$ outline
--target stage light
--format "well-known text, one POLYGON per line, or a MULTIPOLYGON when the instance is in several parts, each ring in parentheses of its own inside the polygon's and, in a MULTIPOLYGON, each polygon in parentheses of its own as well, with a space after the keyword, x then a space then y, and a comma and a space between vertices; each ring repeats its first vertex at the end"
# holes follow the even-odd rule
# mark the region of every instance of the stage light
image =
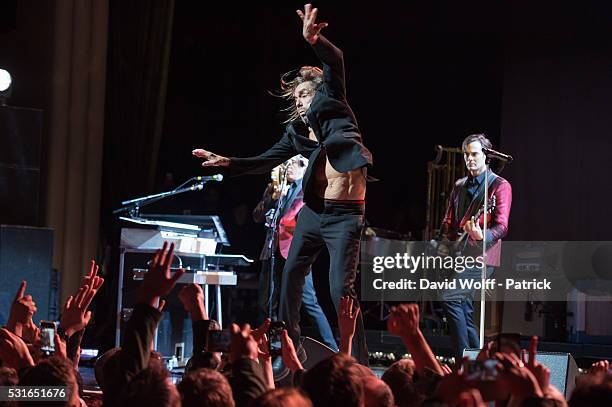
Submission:
POLYGON ((5 69, 0 69, 0 105, 6 105, 6 100, 10 97, 11 93, 11 86, 12 80, 11 76, 8 71, 4 70, 5 69))

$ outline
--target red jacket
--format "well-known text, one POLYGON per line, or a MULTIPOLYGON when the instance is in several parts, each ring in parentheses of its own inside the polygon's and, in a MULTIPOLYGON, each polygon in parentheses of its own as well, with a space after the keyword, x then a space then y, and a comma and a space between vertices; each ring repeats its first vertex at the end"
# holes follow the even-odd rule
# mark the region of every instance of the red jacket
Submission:
MULTIPOLYGON (((488 221, 487 226, 487 233, 486 237, 487 241, 487 265, 494 266, 499 266, 501 257, 501 239, 507 235, 509 218, 512 198, 512 191, 510 183, 500 176, 497 176, 490 184, 488 192, 489 199, 494 195, 496 200, 496 204, 492 216, 487 216, 488 221)), ((445 216, 442 225, 442 233, 446 235, 450 240, 455 240, 459 233, 463 231, 463 227, 472 214, 476 213, 477 209, 473 208, 474 204, 470 205, 461 219, 458 219, 457 211, 459 210, 460 198, 461 191, 466 188, 467 176, 458 180, 455 184, 450 195, 445 216)), ((468 243, 472 248, 481 247, 481 243, 468 238, 468 243)), ((480 228, 484 227, 484 216, 480 216, 480 228)))
MULTIPOLYGON (((284 204, 287 207, 283 209, 282 215, 277 228, 277 235, 272 237, 271 229, 268 230, 264 246, 260 255, 260 260, 268 260, 271 256, 271 249, 276 250, 277 246, 283 258, 286 260, 297 222, 297 215, 304 205, 304 194, 302 188, 302 183, 299 179, 296 192, 291 201, 284 204), (272 248, 268 247, 271 239, 275 239, 272 243, 272 248)), ((276 205, 276 200, 272 200, 270 188, 267 188, 261 200, 253 211, 253 218, 256 223, 261 223, 265 222, 265 215, 268 210, 276 205)))

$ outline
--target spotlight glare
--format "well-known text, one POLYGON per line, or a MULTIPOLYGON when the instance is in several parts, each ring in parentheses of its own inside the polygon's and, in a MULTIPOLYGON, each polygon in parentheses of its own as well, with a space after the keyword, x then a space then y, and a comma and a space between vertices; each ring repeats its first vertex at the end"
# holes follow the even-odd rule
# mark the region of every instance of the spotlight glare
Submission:
POLYGON ((11 76, 8 71, 4 70, 5 69, 0 69, 0 92, 3 92, 7 90, 11 85, 12 80, 11 76))

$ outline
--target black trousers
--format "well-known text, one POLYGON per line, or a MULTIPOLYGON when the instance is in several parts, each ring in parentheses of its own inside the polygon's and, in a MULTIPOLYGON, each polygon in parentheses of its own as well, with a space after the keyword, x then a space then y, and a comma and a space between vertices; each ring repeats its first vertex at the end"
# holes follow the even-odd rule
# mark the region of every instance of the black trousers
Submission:
MULTIPOLYGON (((330 257, 329 282, 332 300, 337 313, 341 296, 350 295, 358 305, 355 287, 356 271, 359 255, 360 240, 364 222, 364 212, 365 206, 361 203, 325 201, 318 205, 306 204, 299 213, 296 228, 283 273, 280 303, 280 318, 286 322, 288 333, 296 345, 300 335, 300 309, 306 276, 323 247, 327 248, 330 257)), ((360 363, 368 365, 368 356, 363 321, 361 312, 357 321, 355 334, 353 340, 353 354, 360 363)))
MULTIPOLYGON (((271 265, 271 260, 262 260, 262 268, 259 280, 259 303, 261 318, 260 316, 261 323, 265 319, 268 313, 270 305, 270 301, 272 301, 272 314, 270 317, 273 321, 278 320, 280 296, 283 268, 284 270, 285 260, 277 249, 274 264, 274 274, 272 284, 272 295, 269 294, 270 289, 271 265)), ((310 319, 313 326, 320 336, 321 341, 326 345, 335 351, 339 350, 332 330, 323 310, 318 301, 313 279, 312 273, 308 273, 305 279, 305 284, 303 289, 302 304, 303 310, 310 319)))

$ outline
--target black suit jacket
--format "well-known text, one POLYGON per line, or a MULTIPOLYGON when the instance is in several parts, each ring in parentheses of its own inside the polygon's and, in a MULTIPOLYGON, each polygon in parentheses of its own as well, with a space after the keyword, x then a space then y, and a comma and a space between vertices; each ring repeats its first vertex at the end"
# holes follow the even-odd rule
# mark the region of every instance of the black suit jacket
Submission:
POLYGON ((310 160, 303 179, 304 197, 307 204, 312 196, 310 179, 313 167, 321 151, 324 150, 333 168, 340 172, 346 172, 373 164, 372 155, 363 143, 356 119, 346 99, 346 93, 343 56, 342 52, 324 37, 320 36, 313 48, 323 65, 323 84, 318 89, 307 113, 308 121, 318 141, 309 140, 307 127, 299 120, 288 124, 281 139, 267 151, 258 156, 245 158, 231 157, 229 170, 230 175, 257 174, 269 172, 276 166, 297 154, 301 154, 310 160))

